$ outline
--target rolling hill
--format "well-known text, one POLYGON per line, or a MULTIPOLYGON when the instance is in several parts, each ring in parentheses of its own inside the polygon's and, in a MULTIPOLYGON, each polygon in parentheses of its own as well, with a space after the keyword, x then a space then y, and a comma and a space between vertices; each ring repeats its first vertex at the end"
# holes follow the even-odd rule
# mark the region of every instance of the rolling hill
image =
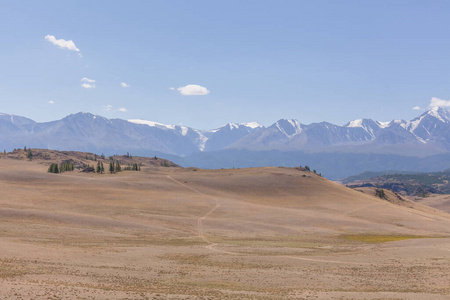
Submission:
POLYGON ((30 161, 13 156, 0 158, 0 233, 2 237, 0 256, 1 298, 38 298, 44 295, 108 299, 115 298, 240 298, 267 299, 292 298, 444 298, 449 295, 450 215, 436 209, 406 201, 394 203, 343 186, 300 168, 265 167, 261 168, 205 170, 196 168, 167 167, 143 161, 142 172, 127 171, 114 174, 81 173, 77 171, 53 174, 47 172, 48 163, 66 155, 83 160, 87 155, 34 149, 33 152, 44 151, 30 161))

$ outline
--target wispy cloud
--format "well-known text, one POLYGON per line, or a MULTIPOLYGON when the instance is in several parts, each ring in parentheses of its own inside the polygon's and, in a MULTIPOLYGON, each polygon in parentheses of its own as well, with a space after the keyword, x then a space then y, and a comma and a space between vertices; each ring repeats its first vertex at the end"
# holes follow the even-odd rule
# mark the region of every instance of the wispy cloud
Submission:
POLYGON ((49 104, 53 104, 56 103, 52 100, 48 101, 49 104))
POLYGON ((207 88, 199 85, 191 84, 183 87, 179 87, 177 90, 183 95, 190 96, 201 96, 209 94, 210 92, 207 88))
POLYGON ((105 111, 124 112, 128 112, 127 108, 121 107, 117 109, 115 109, 113 105, 107 104, 109 105, 103 106, 103 108, 105 111))
POLYGON ((73 51, 79 52, 80 51, 72 40, 56 39, 55 36, 51 35, 46 35, 45 38, 46 41, 48 41, 54 45, 58 46, 59 48, 68 50, 73 51))
POLYGON ((429 108, 444 107, 450 107, 450 100, 445 100, 434 97, 430 100, 429 108))
POLYGON ((83 82, 91 83, 95 83, 96 81, 95 80, 84 77, 80 80, 83 82))
POLYGON ((421 110, 421 107, 417 106, 416 106, 411 109, 415 110, 421 110))
POLYGON ((97 81, 85 77, 81 79, 82 85, 81 83, 81 87, 88 89, 92 89, 95 88, 95 82, 97 81))
POLYGON ((175 88, 173 87, 169 87, 169 90, 175 90, 175 88))
POLYGON ((121 81, 120 86, 124 88, 128 88, 131 86, 127 84, 128 83, 122 82, 121 81))

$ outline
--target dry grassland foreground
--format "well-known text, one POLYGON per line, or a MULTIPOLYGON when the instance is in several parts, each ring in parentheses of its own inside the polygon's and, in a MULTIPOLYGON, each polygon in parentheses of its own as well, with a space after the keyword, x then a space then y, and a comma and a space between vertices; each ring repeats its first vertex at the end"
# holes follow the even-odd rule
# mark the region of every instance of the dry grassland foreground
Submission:
POLYGON ((220 170, 203 170, 191 168, 163 167, 144 163, 140 172, 127 171, 116 174, 83 173, 78 171, 53 174, 47 172, 48 162, 36 159, 32 161, 0 158, 0 299, 427 299, 450 299, 450 216, 445 212, 409 201, 394 203, 380 199, 362 191, 355 191, 300 169, 288 168, 263 168, 220 170))

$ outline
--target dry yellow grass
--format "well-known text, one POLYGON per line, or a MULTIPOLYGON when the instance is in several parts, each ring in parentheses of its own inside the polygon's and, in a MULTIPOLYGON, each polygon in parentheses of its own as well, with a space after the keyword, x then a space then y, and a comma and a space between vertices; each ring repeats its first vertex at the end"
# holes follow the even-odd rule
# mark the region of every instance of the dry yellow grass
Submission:
POLYGON ((448 214, 410 202, 395 204, 339 185, 310 173, 288 168, 266 168, 223 170, 205 170, 158 167, 154 165, 144 165, 141 172, 124 172, 117 174, 85 174, 76 172, 49 174, 44 160, 22 161, 0 158, 0 298, 129 299, 278 299, 282 298, 329 299, 363 298, 378 299, 444 299, 450 297, 450 218, 448 214))
POLYGON ((365 235, 344 235, 343 238, 350 241, 354 241, 366 243, 383 243, 395 241, 399 241, 413 239, 417 239, 432 238, 430 237, 425 236, 409 235, 369 235, 363 234, 365 235))

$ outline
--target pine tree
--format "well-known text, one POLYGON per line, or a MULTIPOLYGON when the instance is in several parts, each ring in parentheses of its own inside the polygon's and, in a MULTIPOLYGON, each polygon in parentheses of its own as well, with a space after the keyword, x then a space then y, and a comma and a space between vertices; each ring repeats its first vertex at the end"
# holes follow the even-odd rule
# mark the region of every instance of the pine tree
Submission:
POLYGON ((114 162, 110 162, 109 171, 110 174, 113 174, 115 169, 114 164, 114 162))
POLYGON ((58 164, 54 163, 52 163, 49 168, 48 171, 48 172, 53 173, 59 173, 58 164))
POLYGON ((29 150, 28 148, 27 153, 27 158, 31 160, 33 156, 33 154, 30 148, 29 150))
POLYGON ((121 167, 118 160, 117 162, 116 160, 115 171, 116 172, 121 172, 121 167))
POLYGON ((104 168, 103 161, 101 161, 101 174, 103 174, 105 170, 104 168))
POLYGON ((96 172, 99 173, 101 173, 101 168, 100 161, 98 161, 97 164, 96 172))

